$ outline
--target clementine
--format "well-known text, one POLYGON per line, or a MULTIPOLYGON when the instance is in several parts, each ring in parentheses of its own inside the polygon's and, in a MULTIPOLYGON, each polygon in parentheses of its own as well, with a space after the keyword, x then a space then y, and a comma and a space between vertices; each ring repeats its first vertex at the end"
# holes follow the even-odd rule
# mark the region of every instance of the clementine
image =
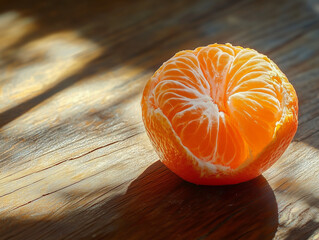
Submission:
POLYGON ((234 184, 247 181, 258 176, 276 162, 286 149, 291 141, 297 129, 298 121, 298 103, 296 92, 285 76, 275 63, 266 56, 254 50, 228 44, 213 44, 208 46, 179 52, 160 67, 146 84, 141 102, 143 119, 148 135, 161 161, 170 169, 184 180, 197 184, 213 185, 234 184))

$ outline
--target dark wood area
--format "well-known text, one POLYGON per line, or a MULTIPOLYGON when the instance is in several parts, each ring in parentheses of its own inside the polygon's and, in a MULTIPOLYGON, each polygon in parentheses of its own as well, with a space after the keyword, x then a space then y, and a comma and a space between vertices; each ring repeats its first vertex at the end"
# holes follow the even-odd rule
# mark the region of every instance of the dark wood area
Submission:
POLYGON ((0 0, 0 239, 201 239, 281 239, 319 239, 319 1, 313 0, 255 1, 251 0, 181 1, 110 1, 68 0, 64 1, 10 0, 0 0), (161 164, 146 135, 141 118, 140 101, 143 86, 157 68, 177 51, 210 44, 217 42, 253 48, 267 55, 277 63, 295 87, 299 98, 299 128, 292 144, 278 162, 262 176, 249 182, 237 185, 220 187, 198 186, 182 181, 161 164))

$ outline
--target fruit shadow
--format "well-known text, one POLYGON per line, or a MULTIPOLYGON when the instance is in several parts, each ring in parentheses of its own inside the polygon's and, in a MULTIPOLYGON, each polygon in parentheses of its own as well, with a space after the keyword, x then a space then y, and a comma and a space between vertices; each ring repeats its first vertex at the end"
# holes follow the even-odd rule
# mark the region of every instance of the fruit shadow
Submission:
POLYGON ((116 213, 121 215, 112 223, 114 231, 107 236, 112 239, 147 239, 244 239, 273 239, 278 226, 278 209, 274 193, 267 181, 263 176, 242 184, 223 186, 201 186, 192 184, 182 180, 164 166, 161 162, 157 161, 149 167, 135 180, 129 186, 125 195, 113 199, 114 204, 121 202, 124 206, 116 213), (117 231, 121 229, 126 231, 117 231))

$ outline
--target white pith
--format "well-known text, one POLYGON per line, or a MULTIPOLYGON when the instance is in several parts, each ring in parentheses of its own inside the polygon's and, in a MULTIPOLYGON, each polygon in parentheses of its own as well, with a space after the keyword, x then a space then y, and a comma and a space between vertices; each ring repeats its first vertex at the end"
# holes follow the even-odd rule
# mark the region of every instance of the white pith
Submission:
MULTIPOLYGON (((286 90, 284 82, 274 82, 270 74, 282 75, 272 63, 267 61, 259 61, 266 56, 251 50, 242 49, 236 55, 230 46, 227 53, 219 49, 215 49, 213 57, 218 59, 216 65, 212 64, 207 61, 204 67, 198 66, 187 57, 179 56, 173 60, 172 59, 163 64, 164 67, 174 63, 180 69, 174 68, 165 72, 165 76, 161 76, 161 72, 154 76, 155 80, 160 78, 160 80, 151 92, 150 97, 154 99, 155 110, 166 118, 177 139, 184 148, 187 153, 195 159, 200 166, 208 169, 212 172, 230 170, 229 166, 225 166, 214 163, 216 159, 224 157, 218 155, 217 149, 218 131, 211 151, 208 155, 199 157, 187 148, 182 141, 184 132, 187 126, 178 120, 191 111, 200 111, 200 117, 192 120, 187 123, 190 124, 194 121, 207 124, 206 133, 210 135, 212 126, 217 126, 217 132, 220 124, 225 124, 225 113, 218 106, 215 102, 220 102, 224 100, 226 106, 231 114, 237 114, 248 121, 255 121, 251 113, 258 110, 256 107, 263 107, 261 103, 252 98, 251 96, 265 96, 262 103, 265 104, 270 104, 275 107, 276 111, 281 112, 281 118, 276 122, 276 126, 281 124, 287 113, 286 107, 291 100, 289 95, 286 90), (177 112, 169 121, 169 116, 173 114, 174 106, 172 106, 169 112, 164 114, 160 108, 161 104, 170 104, 170 101, 175 99, 183 100, 180 107, 184 110, 177 112), (235 98, 244 99, 251 104, 248 111, 239 111, 232 103, 235 98), (263 86, 243 91, 247 82, 251 83, 254 82, 263 86), (240 76, 245 67, 250 66, 250 70, 253 63, 255 71, 240 76), (282 89, 283 101, 279 102, 274 88, 282 89), (188 75, 183 72, 193 75, 198 82, 193 83, 187 82, 188 75), (235 68, 236 71, 225 86, 225 82, 220 79, 226 79, 226 75, 230 75, 235 68), (243 64, 240 60, 240 58, 246 56, 253 56, 243 64), (188 63, 189 69, 180 59, 182 58, 188 63), (229 60, 226 65, 222 62, 224 58, 229 60), (212 74, 206 71, 208 67, 212 70, 212 74), (237 82, 235 86, 232 84, 237 77, 237 82), (176 74, 182 74, 180 75, 176 81, 176 74), (238 64, 242 65, 237 70, 238 64), (224 67, 223 71, 218 70, 224 67), (167 100, 162 102, 162 98, 167 100), (174 128, 180 130, 176 132, 174 128), (239 62, 234 61, 239 59, 239 62)), ((241 168, 254 159, 249 148, 249 154, 244 164, 238 167, 241 168)), ((260 127, 267 130, 268 123, 259 118, 260 127)), ((224 164, 230 163, 236 156, 231 157, 224 164)), ((276 127, 275 131, 271 134, 276 135, 276 127)), ((194 54, 188 52, 184 55, 194 54)))

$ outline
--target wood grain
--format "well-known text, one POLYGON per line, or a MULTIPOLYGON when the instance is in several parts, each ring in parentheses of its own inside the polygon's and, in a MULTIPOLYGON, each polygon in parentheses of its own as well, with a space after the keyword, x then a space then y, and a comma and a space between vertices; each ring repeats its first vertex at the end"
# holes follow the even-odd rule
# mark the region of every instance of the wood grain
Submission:
POLYGON ((0 239, 230 239, 319 239, 319 43, 319 3, 315 0, 254 1, 250 0, 230 1, 143 1, 87 1, 83 0, 51 1, 5 1, 0 2, 0 160, 0 239), (293 143, 277 163, 263 175, 249 182, 232 186, 217 187, 197 186, 182 181, 161 164, 147 138, 141 119, 140 102, 141 92, 146 81, 161 64, 179 50, 189 49, 215 42, 227 42, 256 49, 272 58, 286 74, 296 88, 300 105, 299 128, 293 143))

